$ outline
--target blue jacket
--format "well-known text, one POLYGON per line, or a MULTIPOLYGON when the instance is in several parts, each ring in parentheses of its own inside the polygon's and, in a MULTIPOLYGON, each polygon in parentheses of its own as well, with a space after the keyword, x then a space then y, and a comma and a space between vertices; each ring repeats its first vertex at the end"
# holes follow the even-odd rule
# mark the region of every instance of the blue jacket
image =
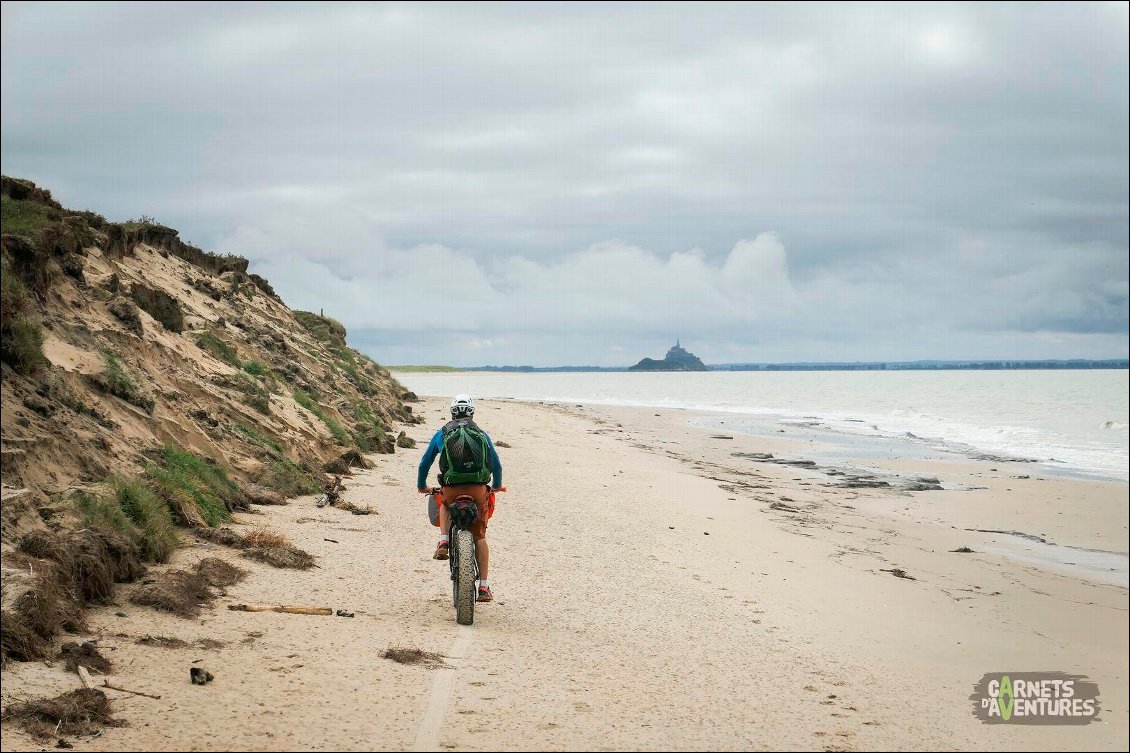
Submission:
MULTIPOLYGON (((427 476, 432 464, 437 456, 443 451, 443 430, 441 429, 436 432, 424 453, 419 465, 417 485, 418 489, 427 487, 427 476)), ((486 438, 490 463, 492 468, 492 488, 498 488, 502 486, 502 470, 500 461, 492 441, 488 434, 479 427, 486 438)))

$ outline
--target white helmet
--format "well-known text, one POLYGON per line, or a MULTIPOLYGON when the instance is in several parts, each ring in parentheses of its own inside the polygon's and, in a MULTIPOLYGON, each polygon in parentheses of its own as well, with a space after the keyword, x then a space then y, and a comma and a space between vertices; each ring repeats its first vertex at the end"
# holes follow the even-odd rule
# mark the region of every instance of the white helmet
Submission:
POLYGON ((460 394, 453 398, 450 407, 451 414, 453 418, 473 416, 475 409, 474 402, 470 396, 465 394, 460 394))

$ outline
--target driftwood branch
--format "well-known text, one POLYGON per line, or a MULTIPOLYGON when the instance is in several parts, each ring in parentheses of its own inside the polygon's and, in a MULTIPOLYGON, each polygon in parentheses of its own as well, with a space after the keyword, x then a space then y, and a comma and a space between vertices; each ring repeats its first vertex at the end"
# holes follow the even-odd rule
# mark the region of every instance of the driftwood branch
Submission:
POLYGON ((114 690, 155 699, 160 699, 161 695, 153 695, 138 691, 131 690, 110 684, 107 680, 103 682, 103 687, 114 690))
POLYGON ((95 684, 85 666, 80 665, 75 669, 85 689, 91 689, 95 688, 95 684))
POLYGON ((333 615, 333 610, 328 607, 317 607, 286 605, 260 604, 236 604, 228 606, 229 610, 235 611, 256 612, 265 612, 270 611, 284 613, 329 616, 333 615))

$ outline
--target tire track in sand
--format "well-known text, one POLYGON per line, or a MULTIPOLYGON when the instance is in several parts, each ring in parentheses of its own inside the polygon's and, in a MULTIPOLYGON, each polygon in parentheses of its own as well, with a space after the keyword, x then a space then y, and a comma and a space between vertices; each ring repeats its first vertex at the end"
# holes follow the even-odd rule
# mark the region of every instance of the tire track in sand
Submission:
MULTIPOLYGON (((439 669, 436 673, 428 703, 419 725, 412 750, 417 751, 433 751, 438 749, 440 731, 449 704, 458 667, 458 662, 451 670, 439 669)), ((465 658, 472 644, 474 636, 474 625, 458 626, 459 633, 446 658, 457 660, 465 658)))

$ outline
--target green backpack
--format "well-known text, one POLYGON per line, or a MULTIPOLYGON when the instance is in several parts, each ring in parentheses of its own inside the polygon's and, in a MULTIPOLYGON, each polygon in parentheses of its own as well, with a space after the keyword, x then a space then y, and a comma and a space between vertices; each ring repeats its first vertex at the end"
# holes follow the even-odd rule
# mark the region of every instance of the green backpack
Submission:
POLYGON ((491 467, 487 439, 485 434, 471 419, 461 419, 450 422, 443 428, 443 447, 440 459, 440 469, 444 485, 485 484, 491 478, 491 467))

